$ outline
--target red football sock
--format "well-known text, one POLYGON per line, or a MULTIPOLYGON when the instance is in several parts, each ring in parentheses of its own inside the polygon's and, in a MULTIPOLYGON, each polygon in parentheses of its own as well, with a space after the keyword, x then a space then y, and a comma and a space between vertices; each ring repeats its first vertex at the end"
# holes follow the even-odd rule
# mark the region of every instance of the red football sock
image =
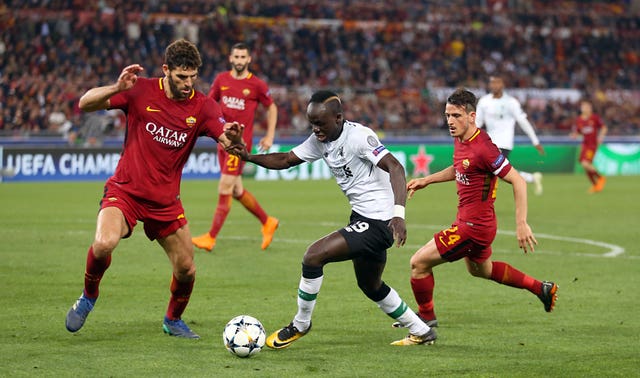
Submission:
POLYGON ((216 237, 223 225, 225 221, 230 210, 231 204, 232 196, 227 194, 220 194, 215 212, 213 221, 209 233, 212 237, 216 237))
POLYGON ((600 175, 595 171, 588 171, 587 174, 590 181, 593 185, 595 185, 600 177, 600 175))
POLYGON ((492 262, 492 267, 491 280, 509 286, 528 290, 534 294, 539 295, 541 292, 542 283, 539 281, 514 268, 509 264, 502 262, 492 262))
POLYGON ((236 198, 243 206, 255 216, 259 219, 262 224, 266 222, 268 217, 266 213, 262 208, 255 197, 248 191, 244 190, 240 196, 236 198))
POLYGON ((96 299, 99 295, 99 286, 101 279, 111 263, 111 255, 110 253, 106 259, 97 259, 93 252, 93 247, 90 247, 87 254, 86 267, 84 281, 84 290, 85 296, 92 299, 96 299))
POLYGON ((415 278, 411 278, 411 285, 414 296, 418 305, 418 311, 420 316, 425 320, 432 320, 437 318, 434 312, 433 293, 435 283, 433 273, 425 277, 417 279, 415 278))
POLYGON ((172 320, 180 319, 189 301, 194 285, 194 280, 187 282, 179 282, 173 274, 170 289, 171 295, 166 315, 166 317, 172 320))

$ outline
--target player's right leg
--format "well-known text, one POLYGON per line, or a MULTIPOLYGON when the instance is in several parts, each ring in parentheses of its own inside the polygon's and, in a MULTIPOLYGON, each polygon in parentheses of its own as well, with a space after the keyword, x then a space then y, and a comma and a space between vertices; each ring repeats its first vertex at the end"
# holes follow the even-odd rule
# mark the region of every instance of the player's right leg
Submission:
POLYGON ((323 267, 326 263, 342 261, 350 259, 349 247, 343 236, 338 232, 334 232, 313 243, 304 254, 302 265, 302 276, 299 283, 297 299, 298 310, 292 321, 286 326, 268 336, 266 340, 266 345, 271 348, 276 349, 286 348, 292 343, 308 333, 311 328, 311 320, 317 297, 323 281, 323 267))
POLYGON ((218 185, 218 200, 211 226, 209 231, 201 235, 191 238, 192 242, 195 247, 209 251, 210 251, 215 247, 217 234, 218 234, 223 226, 230 211, 233 195, 234 187, 239 178, 239 176, 222 173, 218 185))
POLYGON ((101 280, 111 261, 111 254, 116 247, 120 239, 130 232, 122 210, 116 207, 111 207, 103 203, 103 207, 98 216, 95 237, 92 245, 87 254, 83 292, 70 309, 67 314, 65 322, 66 329, 72 332, 76 332, 82 328, 89 314, 93 309, 99 295, 99 285, 101 280))

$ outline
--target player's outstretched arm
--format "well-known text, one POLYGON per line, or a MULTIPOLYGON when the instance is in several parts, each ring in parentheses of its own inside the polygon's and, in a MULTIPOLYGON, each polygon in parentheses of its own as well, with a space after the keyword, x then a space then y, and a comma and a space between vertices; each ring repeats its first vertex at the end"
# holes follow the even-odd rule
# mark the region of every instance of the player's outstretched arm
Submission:
POLYGON ((518 242, 520 248, 526 253, 530 250, 532 253, 534 250, 534 246, 538 244, 530 227, 527 222, 527 213, 528 209, 527 200, 527 193, 526 182, 514 168, 512 168, 503 179, 504 180, 513 186, 515 208, 516 230, 516 235, 518 242))
POLYGON ((89 90, 79 99, 79 108, 85 112, 107 109, 110 105, 109 100, 110 97, 118 93, 133 88, 138 77, 137 74, 143 71, 143 67, 137 64, 133 64, 124 68, 119 77, 116 83, 109 85, 100 87, 96 87, 89 90))
POLYGON ((413 179, 408 182, 406 189, 408 192, 408 198, 410 199, 416 191, 422 189, 427 186, 434 183, 444 182, 451 181, 455 179, 455 169, 452 165, 438 172, 432 174, 425 177, 413 179))
POLYGON ((304 162, 304 161, 297 157, 292 151, 253 155, 248 153, 245 148, 243 151, 237 151, 236 155, 238 155, 242 160, 250 162, 269 169, 281 170, 282 169, 287 169, 291 167, 296 166, 304 162))

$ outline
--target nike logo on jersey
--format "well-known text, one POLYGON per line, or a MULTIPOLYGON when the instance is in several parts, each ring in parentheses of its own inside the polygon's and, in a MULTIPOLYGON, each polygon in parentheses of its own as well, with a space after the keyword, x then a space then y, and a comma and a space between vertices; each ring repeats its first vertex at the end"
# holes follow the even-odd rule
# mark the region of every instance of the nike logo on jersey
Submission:
POLYGON ((227 86, 221 86, 221 89, 222 91, 227 90, 231 87, 227 86))
POLYGON ((147 106, 146 109, 146 111, 151 112, 161 112, 161 110, 159 109, 155 109, 150 107, 152 106, 147 106))

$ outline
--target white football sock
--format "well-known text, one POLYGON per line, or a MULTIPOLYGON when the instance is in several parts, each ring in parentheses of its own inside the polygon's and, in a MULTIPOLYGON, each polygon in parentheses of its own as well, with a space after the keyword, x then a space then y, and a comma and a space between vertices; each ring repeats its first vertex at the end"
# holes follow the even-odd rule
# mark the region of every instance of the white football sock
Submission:
POLYGON ((310 279, 310 278, 301 277, 299 285, 297 302, 298 306, 298 310, 293 320, 293 324, 299 331, 304 332, 309 328, 313 311, 315 306, 317 295, 321 287, 323 279, 323 275, 319 277, 310 279))
POLYGON ((408 328, 411 334, 420 336, 426 334, 430 329, 407 305, 399 296, 397 292, 391 287, 389 294, 382 300, 375 303, 380 307, 380 309, 388 315, 401 323, 404 327, 408 328))

